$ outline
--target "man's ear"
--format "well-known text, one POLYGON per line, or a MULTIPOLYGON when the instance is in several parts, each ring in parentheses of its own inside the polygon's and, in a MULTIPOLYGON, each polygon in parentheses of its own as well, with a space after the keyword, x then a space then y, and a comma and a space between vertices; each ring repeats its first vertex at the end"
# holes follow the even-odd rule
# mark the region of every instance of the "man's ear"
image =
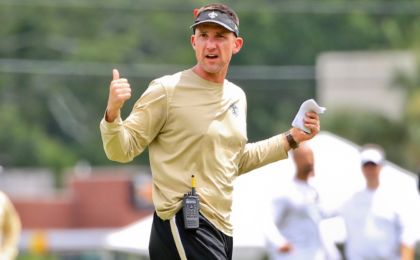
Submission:
POLYGON ((243 45, 243 38, 241 37, 236 37, 234 43, 235 47, 234 45, 233 54, 234 54, 238 53, 241 49, 243 45))
POLYGON ((191 44, 192 46, 195 51, 195 35, 191 35, 191 40, 190 38, 191 44))

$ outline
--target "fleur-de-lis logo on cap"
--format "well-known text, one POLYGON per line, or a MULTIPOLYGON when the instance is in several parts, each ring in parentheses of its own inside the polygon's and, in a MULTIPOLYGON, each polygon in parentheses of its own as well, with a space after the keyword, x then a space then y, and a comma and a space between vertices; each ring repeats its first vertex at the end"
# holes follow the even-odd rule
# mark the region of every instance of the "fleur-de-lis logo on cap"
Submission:
POLYGON ((219 15, 215 12, 213 11, 207 15, 212 19, 213 19, 219 15))

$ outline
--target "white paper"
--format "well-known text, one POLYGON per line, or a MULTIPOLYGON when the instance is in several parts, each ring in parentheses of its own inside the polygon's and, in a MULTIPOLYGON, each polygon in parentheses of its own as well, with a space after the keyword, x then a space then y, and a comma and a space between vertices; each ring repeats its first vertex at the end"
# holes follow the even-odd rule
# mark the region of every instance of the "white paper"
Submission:
POLYGON ((311 133, 310 129, 306 128, 303 121, 306 112, 313 111, 317 113, 318 114, 324 113, 326 109, 325 107, 322 107, 317 104, 314 99, 311 99, 304 101, 301 105, 299 110, 294 119, 292 123, 292 126, 300 129, 306 132, 307 133, 311 133))

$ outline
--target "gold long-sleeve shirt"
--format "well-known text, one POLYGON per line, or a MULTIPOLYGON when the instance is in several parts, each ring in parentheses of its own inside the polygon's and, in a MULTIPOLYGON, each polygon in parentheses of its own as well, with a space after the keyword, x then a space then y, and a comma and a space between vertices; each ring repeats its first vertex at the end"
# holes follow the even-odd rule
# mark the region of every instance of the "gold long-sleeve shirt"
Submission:
POLYGON ((100 126, 104 149, 108 158, 115 161, 128 162, 149 147, 149 156, 153 179, 153 200, 157 214, 162 220, 170 219, 181 207, 183 195, 191 190, 191 175, 196 175, 197 189, 200 200, 200 212, 221 231, 228 235, 232 235, 232 227, 230 217, 232 201, 233 181, 236 176, 264 165, 287 157, 281 134, 256 143, 247 143, 246 120, 246 97, 242 89, 227 80, 220 84, 207 81, 198 76, 191 69, 154 80, 136 103, 130 115, 123 121, 120 117, 110 123, 102 119, 100 126))
POLYGON ((14 259, 17 255, 18 251, 18 241, 20 236, 21 228, 21 224, 20 219, 13 205, 7 196, 7 195, 0 191, 0 260, 10 260, 14 259))

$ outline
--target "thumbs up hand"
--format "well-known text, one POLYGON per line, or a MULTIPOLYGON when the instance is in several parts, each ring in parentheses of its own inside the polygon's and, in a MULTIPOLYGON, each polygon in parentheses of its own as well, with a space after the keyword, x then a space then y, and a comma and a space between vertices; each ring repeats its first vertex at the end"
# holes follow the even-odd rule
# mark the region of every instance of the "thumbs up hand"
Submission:
POLYGON ((109 122, 113 122, 118 116, 120 112, 120 110, 123 106, 126 100, 128 100, 131 96, 131 88, 128 80, 124 78, 120 78, 119 72, 117 69, 113 69, 113 79, 110 84, 109 89, 109 94, 106 115, 105 120, 109 122))

